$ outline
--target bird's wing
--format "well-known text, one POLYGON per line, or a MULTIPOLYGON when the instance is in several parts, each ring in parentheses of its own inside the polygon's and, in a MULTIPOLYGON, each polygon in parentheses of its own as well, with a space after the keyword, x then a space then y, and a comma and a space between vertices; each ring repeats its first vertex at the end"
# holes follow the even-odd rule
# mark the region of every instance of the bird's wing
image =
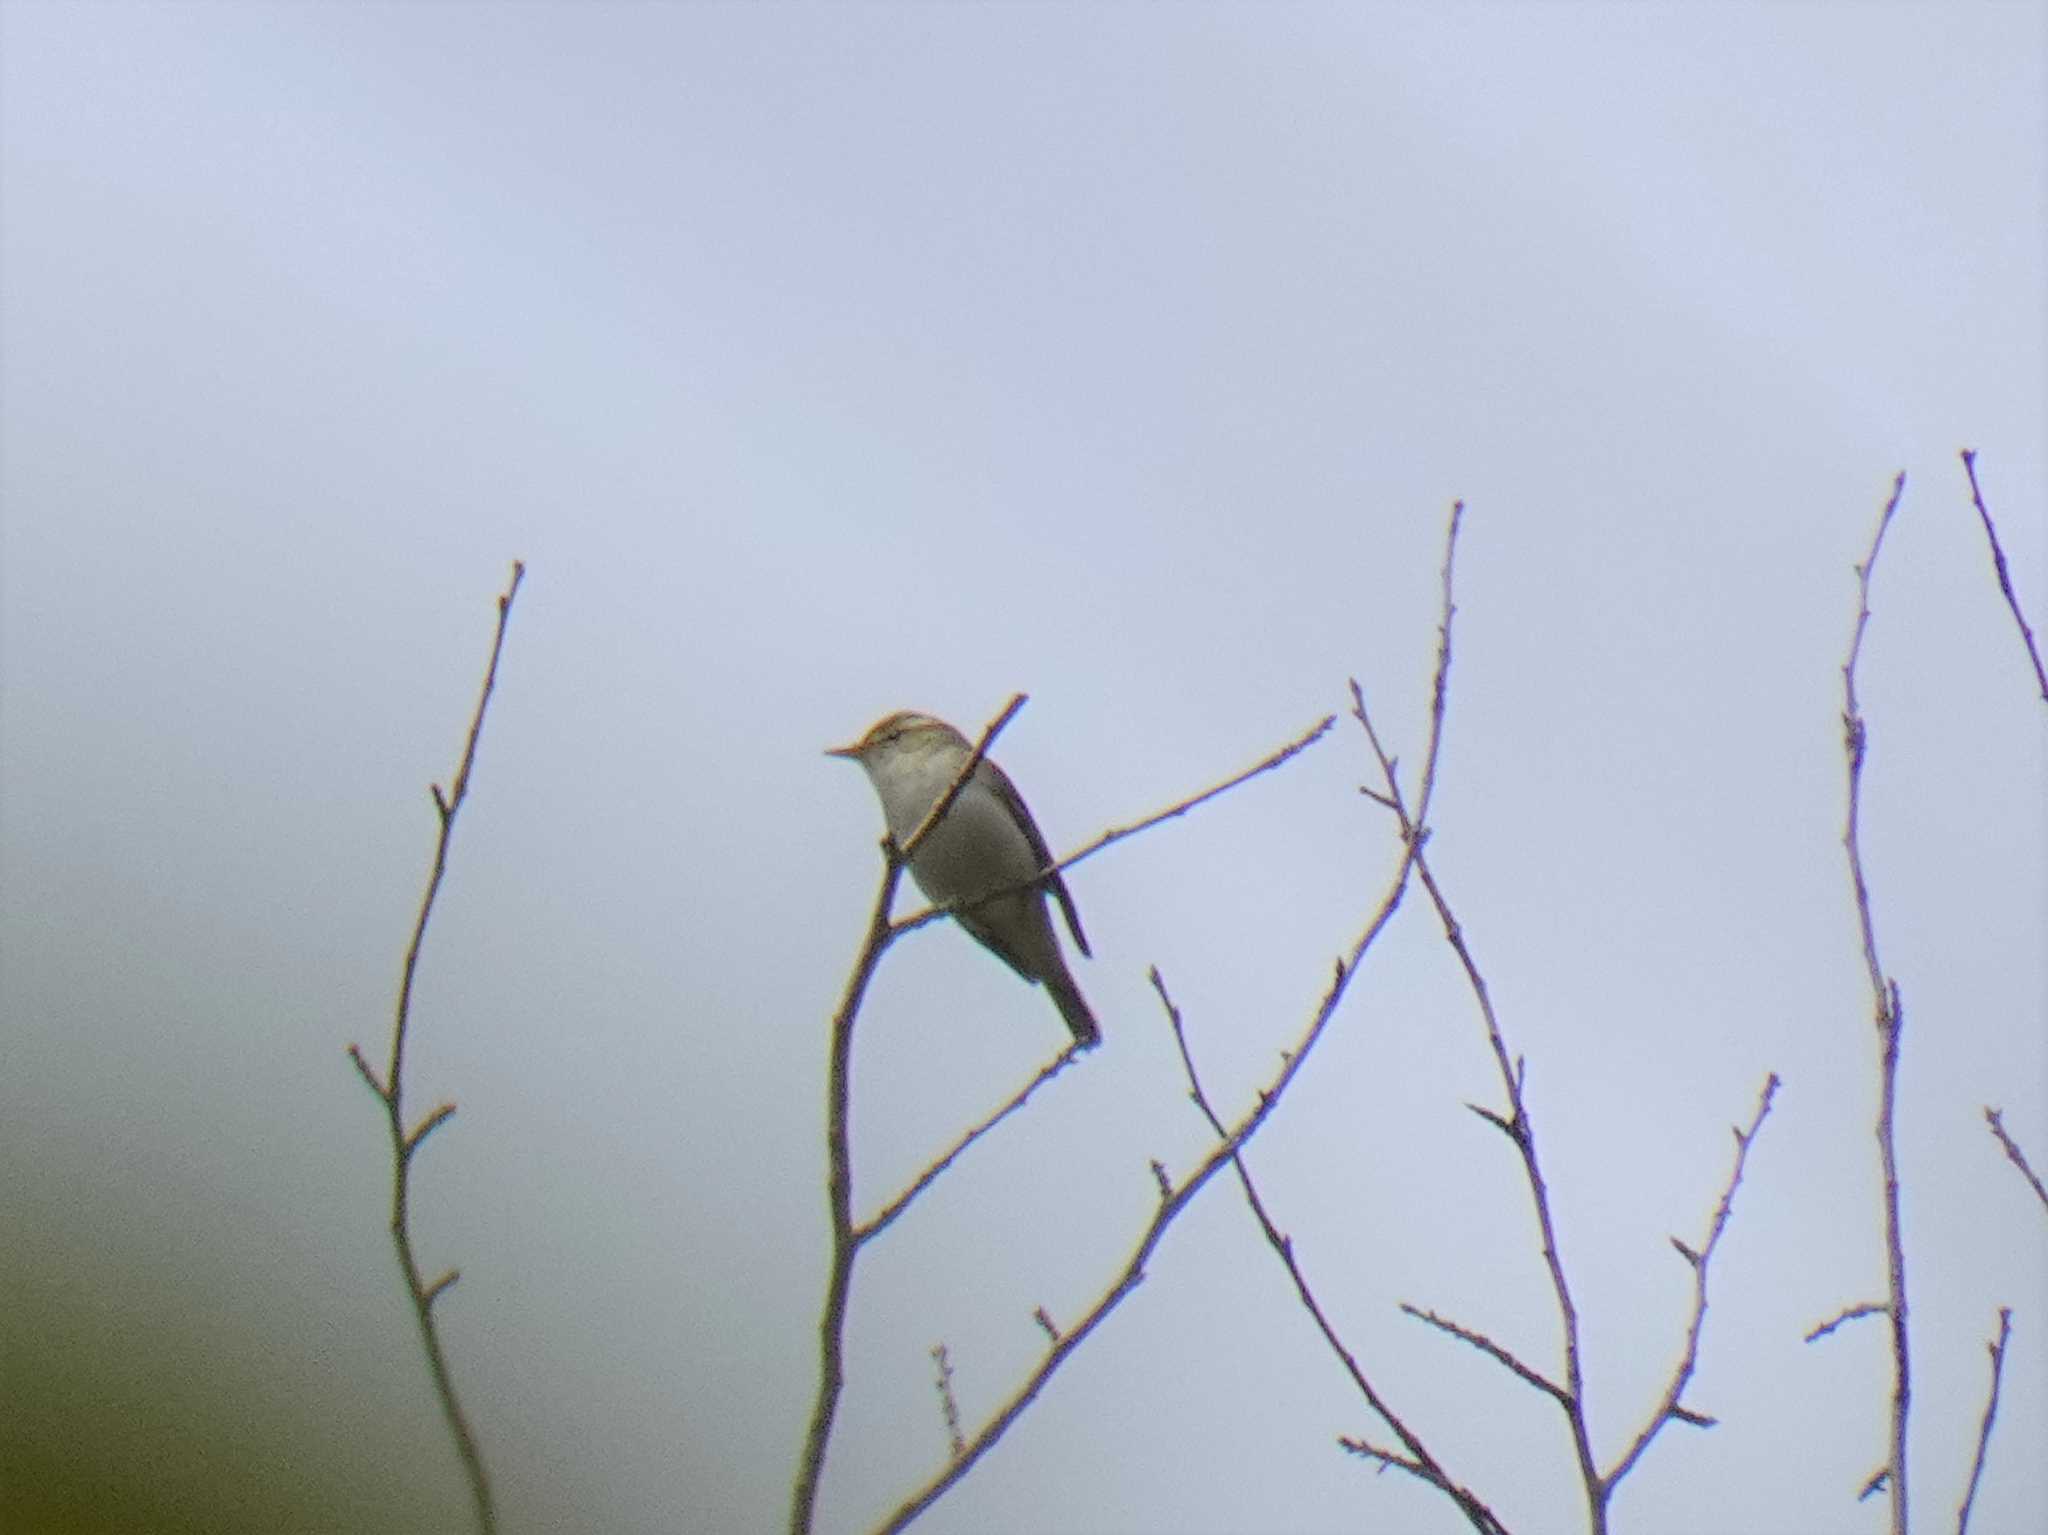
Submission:
MULTIPOLYGON (((997 792, 1024 834, 1039 869, 1050 868, 1056 861, 1013 783, 997 764, 984 758, 981 766, 988 769, 997 792)), ((1076 906, 1062 876, 1056 873, 1043 882, 1060 904, 1069 930, 1082 955, 1093 958, 1082 928, 1076 906)))

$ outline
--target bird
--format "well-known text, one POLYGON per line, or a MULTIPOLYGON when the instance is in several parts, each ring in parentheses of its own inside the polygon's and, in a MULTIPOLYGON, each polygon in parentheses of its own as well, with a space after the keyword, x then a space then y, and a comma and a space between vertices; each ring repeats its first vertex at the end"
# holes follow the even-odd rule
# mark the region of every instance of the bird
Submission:
MULTIPOLYGON (((1101 1029, 1068 969, 1046 903, 1048 891, 1059 903, 1076 946, 1085 957, 1091 953, 1070 892, 1060 874, 1034 878, 1055 862, 1040 831, 1007 773, 984 756, 943 817, 910 853, 909 869, 918 886, 933 904, 956 906, 953 916, 968 933, 1028 982, 1046 987, 1079 1050, 1099 1044, 1101 1029)), ((829 749, 827 755, 855 762, 864 769, 881 803, 889 834, 899 845, 906 844, 965 767, 975 748, 956 728, 932 716, 905 710, 886 715, 852 745, 829 749)))

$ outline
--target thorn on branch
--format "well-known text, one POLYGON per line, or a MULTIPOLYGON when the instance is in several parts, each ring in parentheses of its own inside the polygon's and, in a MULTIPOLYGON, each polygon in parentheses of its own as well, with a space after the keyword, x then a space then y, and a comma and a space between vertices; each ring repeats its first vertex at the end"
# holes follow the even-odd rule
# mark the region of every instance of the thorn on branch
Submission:
MULTIPOLYGON (((1169 1171, 1161 1160, 1154 1158, 1149 1162, 1162 1203, 1170 1199, 1173 1193, 1169 1171)), ((1199 1099, 1191 1092, 1190 1099, 1199 1105, 1199 1099)))
POLYGON ((1034 1310, 1034 1319, 1046 1335, 1051 1343, 1056 1346, 1063 1340, 1059 1329, 1045 1308, 1041 1305, 1034 1310))
POLYGON ((1669 1240, 1672 1246, 1692 1267, 1697 1268, 1701 1262, 1699 1254, 1676 1236, 1671 1236, 1669 1240))
POLYGON ((436 807, 439 817, 444 823, 449 819, 451 814, 449 804, 442 788, 438 783, 430 784, 431 794, 436 807))
POLYGON ((1888 1485, 1890 1476, 1889 1467, 1883 1467, 1876 1471, 1863 1486, 1858 1494, 1858 1502, 1864 1501, 1884 1489, 1888 1485))
POLYGON ((1703 1429, 1717 1426, 1718 1420, 1709 1415, 1698 1413, 1674 1404, 1668 1413, 1671 1418, 1703 1429))
POLYGON ((440 1276, 421 1293, 420 1304, 423 1309, 430 1309, 440 1296, 460 1279, 459 1270, 450 1269, 440 1276))

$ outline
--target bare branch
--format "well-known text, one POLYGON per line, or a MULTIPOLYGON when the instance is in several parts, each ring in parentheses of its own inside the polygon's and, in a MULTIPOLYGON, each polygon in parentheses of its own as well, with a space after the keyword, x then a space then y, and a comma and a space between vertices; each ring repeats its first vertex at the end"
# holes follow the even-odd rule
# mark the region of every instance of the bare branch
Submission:
MULTIPOLYGON (((1363 1453, 1409 1472, 1452 1499, 1476 1530, 1492 1535, 1502 1530, 1499 1520, 1475 1494, 1452 1479, 1422 1443, 1382 1398, 1328 1318, 1295 1255, 1292 1241, 1277 1229, 1255 1185, 1242 1153, 1232 1158, 1247 1204, 1271 1248, 1294 1284, 1299 1301, 1362 1396, 1409 1450, 1405 1458, 1370 1449, 1363 1453)), ((1169 994, 1156 965, 1148 974, 1165 1010, 1190 1086, 1190 1097, 1220 1140, 1229 1133, 1203 1089, 1187 1040, 1181 1012, 1169 994)))
POLYGON ((467 797, 487 711, 494 688, 512 606, 524 578, 525 566, 515 560, 508 588, 497 598, 497 622, 485 674, 451 792, 444 793, 439 785, 431 786, 439 827, 432 865, 403 962, 387 1071, 381 1083, 355 1043, 346 1050, 359 1074, 384 1107, 389 1129, 393 1166, 390 1225, 395 1251, 415 1316, 434 1386, 469 1482, 478 1528, 487 1534, 497 1529, 492 1494, 478 1444, 457 1396, 432 1314, 433 1303, 459 1276, 452 1269, 430 1283, 423 1278, 413 1250, 409 1218, 409 1177, 413 1154, 425 1138, 455 1112, 452 1104, 443 1104, 410 1132, 406 1128, 403 1107, 403 1073, 415 980, 426 933, 446 871, 457 816, 467 797))
POLYGON ((1147 830, 1168 820, 1176 818, 1256 777, 1278 768, 1321 739, 1334 724, 1335 715, 1326 715, 1302 734, 1259 762, 1225 780, 1174 803, 1163 810, 1130 825, 1112 828, 1058 862, 1050 872, 1060 872, 1091 857, 1114 843, 1147 830))
MULTIPOLYGON (((1560 1404, 1568 1421, 1594 1532, 1604 1532, 1611 1493, 1665 1422, 1675 1420, 1703 1426, 1714 1420, 1681 1407, 1679 1398, 1696 1365, 1699 1335, 1705 1319, 1707 1259, 1726 1222, 1751 1137, 1762 1121, 1778 1082, 1771 1076, 1748 1134, 1738 1130, 1737 1165, 1717 1210, 1705 1248, 1698 1251, 1674 1239, 1673 1244, 1695 1272, 1695 1303, 1683 1356, 1655 1413, 1613 1472, 1603 1478, 1595 1465, 1585 1401, 1579 1318, 1562 1260, 1526 1094, 1526 1061, 1508 1051, 1485 978, 1423 850, 1429 839, 1428 810, 1435 782, 1433 762, 1425 771, 1411 815, 1396 767, 1372 723, 1360 688, 1352 683, 1353 709, 1378 761, 1383 785, 1361 791, 1396 817, 1403 840, 1416 851, 1415 872, 1435 906, 1446 940, 1458 958, 1479 1008, 1507 1102, 1506 1113, 1468 1102, 1468 1109, 1506 1136, 1520 1156, 1561 1323, 1565 1357, 1565 1379, 1562 1386, 1527 1365, 1493 1339, 1406 1304, 1403 1309, 1480 1349, 1560 1404)), ((1442 571, 1443 626, 1432 708, 1434 727, 1440 730, 1451 654, 1455 544, 1462 507, 1454 510, 1442 571)))
POLYGON ((1521 1361, 1513 1352, 1484 1334, 1455 1322, 1430 1309, 1419 1308, 1403 1301, 1399 1307, 1404 1313, 1459 1339, 1486 1354, 1525 1382, 1571 1411, 1574 1404, 1568 1391, 1521 1361))
POLYGON ((2016 622, 2035 675, 2042 700, 2048 703, 2048 676, 2032 629, 2028 624, 2012 585, 2006 559, 1992 519, 1983 500, 1976 473, 1976 452, 1965 448, 1960 454, 1970 485, 1973 502, 1983 524, 1992 556, 1998 583, 2016 622))
POLYGON ((1987 1344, 1991 1365, 1991 1375, 1984 1414, 1980 1426, 1970 1478, 1958 1515, 1957 1535, 1967 1535, 1970 1516, 1987 1457, 1989 1441, 1995 1422, 2001 1386, 2003 1365, 2011 1328, 2011 1307, 2000 1307, 1998 1337, 1987 1344))
POLYGON ((827 1098, 828 1207, 832 1240, 826 1292, 819 1320, 820 1367, 818 1385, 792 1496, 790 1528, 794 1535, 805 1535, 812 1527, 825 1456, 844 1383, 844 1329, 853 1271, 861 1243, 852 1220, 850 1097, 853 1030, 867 985, 892 937, 888 914, 905 865, 886 837, 884 866, 865 937, 849 977, 831 1027, 827 1098))
POLYGON ((1339 1446, 1347 1452, 1375 1463, 1378 1470, 1397 1469, 1426 1481, 1430 1480, 1418 1463, 1355 1436, 1341 1435, 1338 1439, 1339 1446))
MULTIPOLYGON (((1508 1052, 1488 988, 1464 934, 1422 850, 1430 835, 1425 813, 1434 788, 1434 763, 1426 765, 1415 812, 1410 812, 1393 763, 1370 721, 1360 689, 1353 683, 1354 714, 1365 731, 1381 769, 1385 796, 1374 795, 1397 819, 1402 839, 1415 853, 1415 872, 1434 904, 1446 938, 1460 962, 1477 1003, 1511 1111, 1504 1116, 1473 1106, 1474 1111, 1502 1130, 1518 1149, 1537 1222, 1544 1258, 1550 1277, 1564 1336, 1566 1378, 1562 1389, 1550 1388, 1565 1409, 1596 1535, 1605 1528, 1606 1501, 1594 1460, 1584 1408, 1580 1329, 1576 1307, 1562 1262, 1546 1184, 1541 1171, 1534 1127, 1524 1094, 1524 1066, 1508 1052)), ((1431 717, 1439 730, 1451 654, 1451 622, 1455 542, 1463 506, 1454 509, 1442 573, 1444 615, 1431 717)))
POLYGON ((946 1151, 923 1170, 912 1183, 868 1220, 854 1227, 854 1237, 863 1243, 890 1225, 928 1187, 950 1168, 962 1153, 1025 1104, 1041 1085, 1049 1081, 1080 1057, 1084 1048, 1077 1043, 1070 1046, 1044 1067, 998 1109, 965 1133, 946 1151))
POLYGON ((2001 1110, 1986 1106, 1985 1114, 1992 1132, 2007 1155, 2030 1185, 2043 1206, 2048 1211, 2048 1189, 2028 1161, 2022 1149, 2004 1128, 2001 1110))
POLYGON ((387 1088, 378 1078, 365 1059, 359 1047, 351 1042, 346 1052, 364 1082, 379 1099, 384 1099, 389 1096, 387 1088))
POLYGON ((1887 1484, 1891 1492, 1892 1535, 1906 1535, 1908 1525, 1907 1432, 1911 1394, 1907 1293, 1894 1128, 1899 1054, 1904 1025, 1899 986, 1882 969, 1860 846, 1862 775, 1868 748, 1868 732, 1856 695, 1856 669, 1871 614, 1869 603, 1871 579, 1886 534, 1902 498, 1906 476, 1900 471, 1876 526, 1866 559, 1857 566, 1858 608, 1847 658, 1843 667, 1845 749, 1848 783, 1845 842, 1880 1048, 1880 1098, 1876 1129, 1882 1171, 1889 1300, 1885 1310, 1891 1325, 1894 1378, 1887 1484))
POLYGON ((913 912, 893 923, 892 937, 1041 883, 1106 849, 1111 845, 1180 816, 1258 776, 1279 767, 1322 738, 1334 723, 1334 715, 1325 717, 1300 736, 1251 767, 1129 825, 1111 828, 1070 854, 1024 880, 977 895, 971 901, 939 903, 913 912))
POLYGON ((1847 1323, 1868 1317, 1885 1315, 1888 1309, 1885 1302, 1865 1302, 1849 1306, 1823 1322, 1810 1329, 1803 1336, 1803 1341, 1810 1344, 1820 1340, 1847 1323))
POLYGON ((1699 1249, 1693 1249, 1673 1238, 1673 1245, 1689 1260, 1694 1273, 1694 1299, 1683 1352, 1660 1401, 1632 1444, 1602 1481, 1609 1493, 1629 1472, 1667 1421, 1677 1420, 1699 1427, 1712 1426, 1714 1419, 1688 1411, 1679 1404, 1695 1368, 1708 1302, 1707 1286, 1710 1262, 1729 1221, 1736 1192, 1740 1186, 1749 1152, 1770 1110, 1781 1081, 1773 1072, 1763 1085, 1756 1111, 1746 1128, 1735 1128, 1736 1151, 1733 1166, 1709 1224, 1707 1236, 1699 1249))
MULTIPOLYGON (((1345 1435, 1338 1438, 1339 1447, 1348 1453, 1373 1463, 1378 1471, 1398 1470, 1434 1486, 1435 1482, 1428 1468, 1420 1462, 1392 1452, 1359 1437, 1345 1435)), ((1488 1510, 1484 1510, 1486 1523, 1478 1527, 1498 1535, 1507 1535, 1507 1528, 1488 1510)))

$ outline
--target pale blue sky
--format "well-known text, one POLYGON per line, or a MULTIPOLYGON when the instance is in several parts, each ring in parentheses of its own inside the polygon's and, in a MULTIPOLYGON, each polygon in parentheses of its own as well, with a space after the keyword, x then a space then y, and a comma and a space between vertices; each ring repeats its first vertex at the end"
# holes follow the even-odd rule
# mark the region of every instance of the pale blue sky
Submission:
MULTIPOLYGON (((1894 472, 1909 472, 1865 658, 1871 869, 1885 955, 1910 1009, 1901 1129, 1918 1350, 1915 1520, 1953 1523, 1998 1304, 2017 1308, 2002 1420, 1974 1529, 2030 1530, 2048 1501, 2048 1226, 1982 1128, 1987 1101, 2048 1161, 2048 735, 1954 457, 1973 445, 2036 627, 2048 626, 2045 21, 2039 5, 1345 6, 46 5, 0 9, 0 1091, 16 1360, 37 1337, 79 1368, 10 1382, 29 1401, 127 1416, 108 1462, 159 1487, 267 1457, 304 1480, 307 1528, 447 1527, 463 1508, 383 1239, 382 1127, 342 1048, 378 1051, 433 826, 425 785, 450 773, 510 560, 531 567, 419 999, 414 1098, 461 1103, 419 1167, 424 1252, 464 1273, 442 1316, 513 1529, 748 1529, 778 1524, 808 1405, 824 1251, 822 1109, 825 1026, 872 894, 879 815, 860 775, 817 754, 900 706, 978 727, 1017 689, 1033 695, 998 753, 1062 850, 1256 759, 1364 686, 1407 763, 1419 761, 1444 514, 1466 499, 1452 715, 1432 848, 1528 1073, 1587 1333, 1595 1434, 1611 1459, 1653 1399, 1679 1341, 1687 1277, 1665 1238, 1698 1236, 1766 1071, 1787 1082, 1736 1209, 1689 1403, 1722 1426, 1661 1439, 1616 1501, 1621 1528, 1866 1532, 1885 1516, 1853 1495, 1883 1456, 1885 1360, 1874 1324, 1809 1349, 1799 1334, 1880 1284, 1869 1009, 1841 857, 1840 674, 1859 559, 1894 472)), ((1205 1146, 1144 974, 1164 969, 1219 1096, 1241 1105, 1300 1027, 1394 857, 1348 727, 1284 773, 1075 871, 1107 1046, 955 1171, 863 1266, 823 1528, 864 1529, 944 1456, 926 1350, 948 1341, 968 1418, 984 1415, 1040 1348, 1032 1307, 1069 1317, 1117 1265, 1155 1198, 1148 1159, 1185 1168, 1205 1146)), ((1553 1365, 1554 1322, 1512 1163, 1463 1105, 1498 1093, 1455 963, 1413 899, 1253 1163, 1374 1378, 1517 1531, 1574 1528, 1579 1510, 1557 1416, 1480 1358, 1398 1315, 1397 1300, 1439 1307, 1553 1365)), ((925 1528, 940 1530, 1454 1530, 1442 1500, 1340 1455, 1335 1436, 1378 1430, 1316 1343, 1232 1189, 1218 1181, 1161 1249, 1147 1283, 925 1528)), ((864 1207, 912 1172, 1059 1044, 1052 1008, 953 931, 928 931, 891 954, 861 1027, 855 1142, 864 1207)))

